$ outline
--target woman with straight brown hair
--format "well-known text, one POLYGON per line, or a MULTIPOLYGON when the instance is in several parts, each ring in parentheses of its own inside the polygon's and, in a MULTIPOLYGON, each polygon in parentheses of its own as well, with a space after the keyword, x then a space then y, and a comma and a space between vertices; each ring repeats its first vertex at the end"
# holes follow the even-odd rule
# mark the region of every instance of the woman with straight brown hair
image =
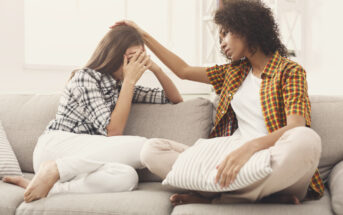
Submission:
POLYGON ((15 184, 26 189, 24 195, 24 199, 27 203, 55 193, 68 192, 84 193, 129 191, 135 188, 138 182, 138 176, 135 169, 145 167, 140 160, 140 151, 147 138, 135 136, 122 136, 129 114, 132 102, 137 103, 177 103, 182 102, 182 98, 172 82, 144 51, 144 43, 142 37, 132 26, 117 26, 109 31, 101 41, 86 66, 82 69, 74 71, 61 97, 56 118, 50 122, 43 134, 39 139, 34 151, 33 158, 34 169, 36 174, 34 178, 30 181, 20 176, 4 177, 3 181, 15 184), (148 88, 135 85, 143 73, 148 69, 152 71, 161 84, 164 90, 148 88))

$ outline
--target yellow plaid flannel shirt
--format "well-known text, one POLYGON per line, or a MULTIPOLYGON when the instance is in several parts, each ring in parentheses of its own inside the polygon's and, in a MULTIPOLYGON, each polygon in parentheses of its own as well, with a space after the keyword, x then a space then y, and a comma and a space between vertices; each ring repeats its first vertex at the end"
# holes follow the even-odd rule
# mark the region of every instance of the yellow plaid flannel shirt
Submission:
MULTIPOLYGON (((260 99, 265 122, 269 133, 283 127, 287 124, 286 116, 293 114, 300 115, 304 117, 306 121, 306 126, 310 127, 311 123, 311 107, 308 95, 307 88, 306 74, 304 70, 301 66, 290 60, 281 56, 276 52, 267 64, 261 76, 262 80, 260 92, 260 99)), ((251 66, 246 58, 238 63, 232 64, 218 65, 207 68, 207 72, 210 82, 213 86, 215 91, 220 97, 217 109, 215 124, 211 132, 210 137, 227 136, 232 135, 238 126, 236 117, 230 103, 235 93, 243 82, 245 78, 250 70, 251 66)), ((313 198, 319 198, 323 195, 324 189, 324 185, 317 169, 311 180, 308 192, 308 197, 313 198)))

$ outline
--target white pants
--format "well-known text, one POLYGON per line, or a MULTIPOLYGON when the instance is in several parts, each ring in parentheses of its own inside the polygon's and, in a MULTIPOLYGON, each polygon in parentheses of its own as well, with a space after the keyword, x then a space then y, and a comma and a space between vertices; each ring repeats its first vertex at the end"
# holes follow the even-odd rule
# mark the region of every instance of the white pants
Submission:
POLYGON ((144 166, 140 161, 140 152, 143 145, 148 139, 136 136, 116 136, 108 137, 99 135, 77 134, 60 131, 51 131, 41 136, 38 141, 33 154, 33 161, 34 171, 37 173, 41 164, 46 161, 54 160, 56 162, 60 177, 60 179, 53 187, 49 193, 49 195, 57 193, 93 193, 130 191, 136 187, 138 183, 138 176, 135 169, 140 168, 144 168, 144 166))

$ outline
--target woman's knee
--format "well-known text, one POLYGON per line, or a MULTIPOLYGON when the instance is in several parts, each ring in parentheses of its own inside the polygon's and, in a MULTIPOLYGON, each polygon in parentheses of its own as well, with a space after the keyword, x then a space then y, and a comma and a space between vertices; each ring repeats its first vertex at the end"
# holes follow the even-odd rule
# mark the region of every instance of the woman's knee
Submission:
POLYGON ((137 173, 135 169, 130 166, 126 165, 122 165, 118 171, 118 167, 115 167, 115 172, 113 172, 113 176, 114 178, 110 180, 114 183, 113 184, 109 183, 110 189, 113 192, 120 192, 131 191, 137 187, 139 180, 138 174, 137 173))
POLYGON ((287 142, 285 143, 290 145, 288 146, 290 147, 294 147, 294 151, 293 149, 292 152, 298 154, 303 157, 308 156, 315 160, 319 160, 321 153, 322 148, 321 145, 321 139, 319 135, 312 129, 307 127, 297 127, 292 129, 291 129, 284 134, 289 141, 285 141, 287 142), (294 144, 288 144, 292 142, 294 144))
POLYGON ((123 175, 123 189, 129 191, 130 191, 136 188, 139 182, 139 177, 135 169, 129 166, 128 167, 125 171, 123 175))
POLYGON ((152 139, 147 140, 144 144, 140 154, 140 158, 142 163, 146 166, 150 166, 148 165, 152 163, 150 162, 156 162, 155 156, 159 154, 160 151, 168 150, 169 148, 169 146, 163 140, 163 139, 156 138, 152 138, 152 139))

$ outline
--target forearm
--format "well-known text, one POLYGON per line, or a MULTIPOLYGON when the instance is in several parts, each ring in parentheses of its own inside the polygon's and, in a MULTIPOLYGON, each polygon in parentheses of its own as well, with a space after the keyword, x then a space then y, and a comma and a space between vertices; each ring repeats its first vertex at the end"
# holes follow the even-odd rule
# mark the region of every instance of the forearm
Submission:
POLYGON ((155 75, 157 79, 158 79, 164 90, 167 97, 171 102, 175 104, 183 101, 183 99, 175 85, 172 81, 162 70, 162 69, 159 68, 152 71, 155 75))
POLYGON ((156 40, 149 34, 145 32, 144 31, 143 36, 145 43, 154 54, 170 69, 181 79, 185 79, 185 75, 186 69, 189 65, 179 57, 177 55, 170 51, 161 44, 156 40))
POLYGON ((109 136, 123 135, 124 130, 127 122, 131 107, 132 100, 134 89, 135 84, 132 82, 124 81, 121 89, 120 94, 115 107, 112 113, 111 114, 110 122, 107 127, 108 135, 109 136))
POLYGON ((290 124, 279 129, 273 132, 261 137, 254 139, 251 141, 247 142, 247 147, 251 148, 254 151, 252 152, 257 152, 261 150, 263 150, 269 148, 274 145, 285 132, 293 128, 301 126, 305 126, 303 124, 295 123, 294 124, 290 124))

